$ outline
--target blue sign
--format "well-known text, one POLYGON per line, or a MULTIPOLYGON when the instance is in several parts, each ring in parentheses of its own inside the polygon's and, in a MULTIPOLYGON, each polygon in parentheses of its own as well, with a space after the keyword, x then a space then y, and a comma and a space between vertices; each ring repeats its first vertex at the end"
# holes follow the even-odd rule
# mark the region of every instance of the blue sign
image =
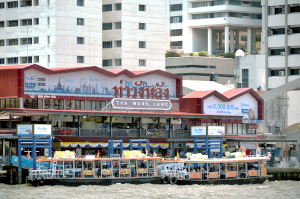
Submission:
POLYGON ((206 136, 206 126, 192 126, 191 129, 191 137, 206 136))

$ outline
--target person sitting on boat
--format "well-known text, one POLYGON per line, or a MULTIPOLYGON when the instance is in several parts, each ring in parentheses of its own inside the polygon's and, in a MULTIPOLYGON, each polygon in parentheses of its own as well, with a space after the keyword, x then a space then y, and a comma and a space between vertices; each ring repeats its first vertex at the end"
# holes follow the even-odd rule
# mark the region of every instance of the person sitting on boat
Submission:
POLYGON ((97 172, 97 176, 100 177, 101 177, 101 172, 100 167, 97 172))
POLYGON ((195 167, 191 172, 193 173, 196 172, 195 167))
POLYGON ((213 169, 211 168, 210 167, 209 172, 213 172, 213 169))

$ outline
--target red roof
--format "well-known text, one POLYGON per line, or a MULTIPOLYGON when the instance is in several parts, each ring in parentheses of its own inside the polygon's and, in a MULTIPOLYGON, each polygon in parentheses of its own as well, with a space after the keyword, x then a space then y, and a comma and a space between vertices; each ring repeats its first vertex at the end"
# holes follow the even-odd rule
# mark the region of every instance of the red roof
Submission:
POLYGON ((8 70, 19 69, 24 68, 28 66, 33 65, 34 64, 25 64, 21 65, 4 65, 0 66, 0 70, 8 70))
POLYGON ((86 142, 86 140, 79 137, 65 136, 54 136, 62 142, 86 142))
POLYGON ((15 134, 16 132, 16 131, 2 130, 0 130, 0 134, 15 134))
POLYGON ((216 90, 212 90, 208 91, 194 91, 190 93, 183 97, 184 98, 202 98, 214 92, 216 90))
POLYGON ((256 93, 260 95, 266 92, 267 91, 256 91, 256 93))
POLYGON ((252 90, 251 88, 240 88, 236 89, 232 89, 227 91, 221 94, 228 98, 232 98, 245 92, 252 90))

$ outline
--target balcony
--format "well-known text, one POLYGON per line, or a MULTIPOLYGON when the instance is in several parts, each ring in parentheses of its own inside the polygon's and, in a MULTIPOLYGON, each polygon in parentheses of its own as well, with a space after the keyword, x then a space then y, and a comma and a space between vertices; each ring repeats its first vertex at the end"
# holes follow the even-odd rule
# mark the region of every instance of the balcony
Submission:
POLYGON ((288 36, 288 46, 300 46, 300 33, 294 33, 289 35, 288 36))
POLYGON ((269 85, 269 89, 271 89, 276 88, 285 84, 285 78, 284 76, 280 77, 282 76, 273 76, 268 78, 269 85))
POLYGON ((300 24, 299 20, 300 18, 300 12, 296 13, 292 13, 288 14, 288 24, 289 26, 298 25, 300 24))
POLYGON ((268 27, 274 27, 285 26, 285 14, 277 14, 275 15, 269 15, 268 18, 268 27))
POLYGON ((222 26, 226 25, 248 27, 261 27, 262 21, 263 20, 257 19, 246 18, 228 17, 219 17, 217 18, 211 18, 197 19, 189 20, 188 22, 188 26, 194 28, 206 26, 208 27, 217 26, 222 26))
POLYGON ((300 59, 300 54, 291 54, 293 55, 288 55, 288 67, 299 67, 300 65, 300 61, 299 63, 300 59))
POLYGON ((285 47, 285 35, 283 34, 277 34, 279 35, 274 35, 268 36, 268 44, 269 48, 280 47, 285 47))
POLYGON ((189 8, 188 11, 189 14, 208 13, 219 12, 232 12, 249 13, 262 13, 262 8, 254 7, 243 6, 233 5, 218 5, 216 6, 209 6, 203 7, 189 8))
POLYGON ((275 56, 269 56, 268 59, 268 68, 284 68, 285 66, 285 56, 282 56, 279 55, 275 56))

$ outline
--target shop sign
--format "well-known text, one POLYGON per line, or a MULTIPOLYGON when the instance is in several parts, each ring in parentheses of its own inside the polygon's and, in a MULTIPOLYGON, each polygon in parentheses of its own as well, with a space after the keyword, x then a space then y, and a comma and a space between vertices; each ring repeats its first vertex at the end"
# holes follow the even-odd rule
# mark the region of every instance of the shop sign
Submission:
POLYGON ((265 121, 261 120, 242 120, 243 123, 248 124, 261 124, 265 121))
POLYGON ((35 124, 34 127, 34 135, 49 136, 51 136, 51 125, 43 124, 39 125, 41 124, 35 124))
POLYGON ((191 129, 191 137, 206 136, 206 131, 207 133, 206 129, 206 126, 192 126, 191 129))
POLYGON ((112 103, 112 107, 115 109, 130 109, 149 110, 162 110, 167 111, 171 109, 172 105, 170 101, 171 100, 157 100, 139 99, 128 99, 114 98, 111 103, 112 103))
POLYGON ((56 99, 56 96, 54 95, 38 95, 38 98, 43 99, 56 99))
POLYGON ((219 136, 224 136, 225 134, 225 127, 223 126, 208 126, 208 136, 217 136, 221 137, 219 136))
POLYGON ((31 124, 18 124, 17 127, 17 135, 20 136, 32 136, 32 132, 33 128, 31 124))
POLYGON ((110 158, 120 158, 120 154, 110 154, 110 158))

